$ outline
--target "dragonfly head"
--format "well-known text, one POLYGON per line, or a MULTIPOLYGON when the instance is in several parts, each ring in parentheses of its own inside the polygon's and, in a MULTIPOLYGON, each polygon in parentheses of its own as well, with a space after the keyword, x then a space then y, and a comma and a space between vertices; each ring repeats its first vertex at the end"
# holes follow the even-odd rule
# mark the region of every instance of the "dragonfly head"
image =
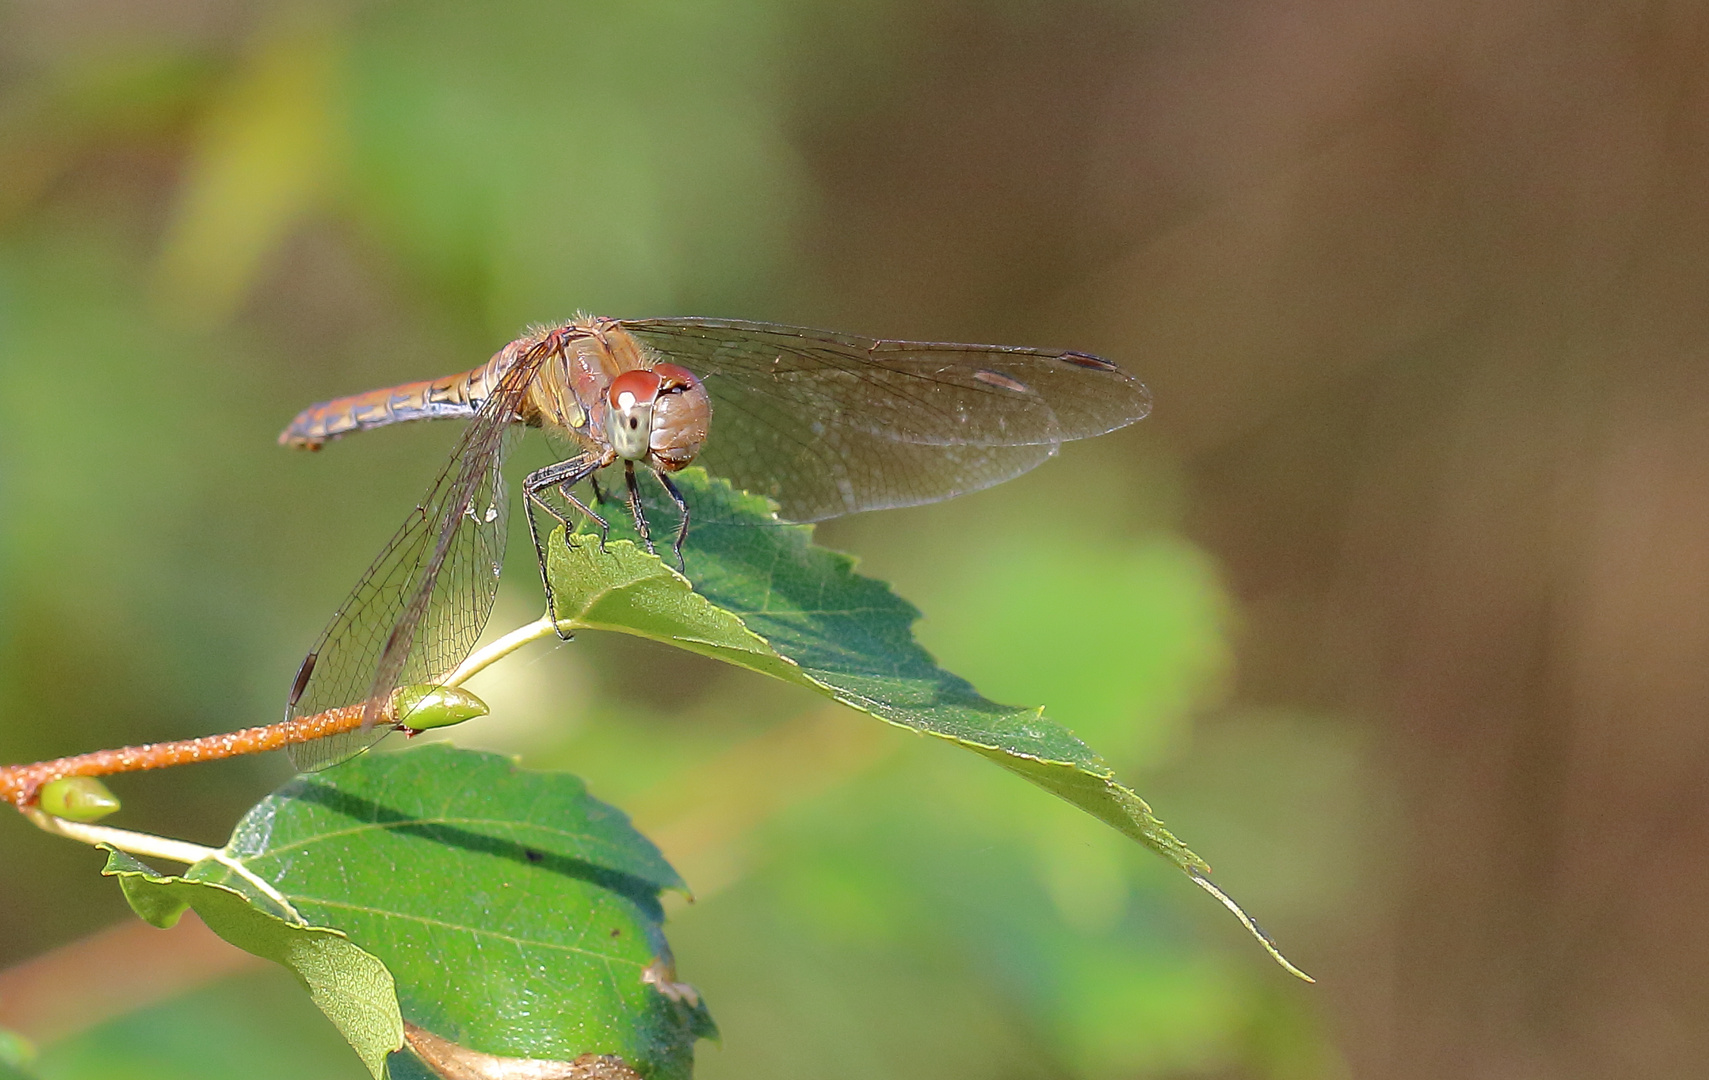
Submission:
POLYGON ((679 469, 692 462, 709 432, 710 403, 702 384, 691 372, 675 364, 660 363, 649 369, 633 369, 622 373, 612 381, 607 394, 606 435, 614 452, 622 459, 648 462, 665 470, 679 469))
POLYGON ((618 375, 609 386, 606 416, 606 435, 613 449, 620 458, 632 461, 644 461, 649 450, 655 404, 660 390, 660 377, 650 370, 634 369, 618 375))

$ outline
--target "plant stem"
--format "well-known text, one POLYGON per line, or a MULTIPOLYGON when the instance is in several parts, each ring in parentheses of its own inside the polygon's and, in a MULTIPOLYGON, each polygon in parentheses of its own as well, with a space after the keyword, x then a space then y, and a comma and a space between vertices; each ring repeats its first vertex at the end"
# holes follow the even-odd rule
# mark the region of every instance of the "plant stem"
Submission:
POLYGON ((162 859, 189 865, 208 858, 216 858, 221 854, 218 850, 187 842, 105 826, 75 822, 53 816, 34 806, 22 811, 31 822, 44 831, 92 845, 106 844, 133 855, 162 859))
MULTIPOLYGON (((36 763, 0 767, 0 798, 21 810, 32 805, 41 786, 53 780, 76 776, 100 776, 161 768, 265 752, 357 729, 362 725, 367 706, 360 702, 270 725, 199 738, 116 748, 36 763)), ((573 626, 544 617, 505 635, 471 655, 441 683, 454 688, 498 660, 529 643, 573 626)), ((389 723, 389 705, 378 722, 389 723)))
POLYGON ((492 664, 527 644, 558 633, 561 629, 567 631, 575 629, 575 624, 571 620, 555 621, 547 615, 514 630, 473 653, 445 679, 443 685, 456 688, 492 664))
POLYGON ((362 725, 365 708, 359 703, 262 727, 248 728, 235 732, 192 739, 114 748, 48 761, 0 768, 0 797, 21 809, 32 804, 41 785, 53 780, 76 776, 100 776, 161 768, 264 752, 352 730, 362 725))
POLYGON ((132 855, 169 860, 189 865, 205 860, 218 862, 243 878, 273 901, 291 918, 301 921, 291 903, 269 883, 221 850, 154 835, 71 821, 53 816, 35 807, 27 807, 22 811, 29 820, 44 831, 92 845, 107 845, 132 855))

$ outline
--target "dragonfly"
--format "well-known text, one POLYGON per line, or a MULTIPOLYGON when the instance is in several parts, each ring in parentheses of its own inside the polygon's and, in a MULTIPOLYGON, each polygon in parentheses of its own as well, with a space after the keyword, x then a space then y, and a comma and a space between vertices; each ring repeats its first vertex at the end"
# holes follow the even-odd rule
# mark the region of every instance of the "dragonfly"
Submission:
POLYGON ((567 454, 523 479, 522 496, 550 607, 551 591, 535 510, 568 525, 575 512, 605 533, 607 520, 577 491, 585 481, 600 504, 599 475, 620 469, 635 527, 650 552, 654 548, 636 477, 653 477, 679 513, 671 547, 680 568, 692 514, 671 476, 691 463, 772 501, 784 521, 811 522, 857 512, 930 503, 989 487, 1029 471, 1057 453, 1062 443, 1103 434, 1144 418, 1152 402, 1146 386, 1111 362, 1088 353, 1005 346, 898 341, 759 322, 702 318, 616 319, 583 315, 557 325, 532 328, 471 371, 320 402, 299 413, 278 437, 283 445, 314 450, 350 432, 417 420, 457 418, 469 421, 439 475, 363 576, 303 662, 288 698, 286 720, 361 705, 362 727, 290 748, 293 762, 309 772, 358 755, 390 730, 394 693, 439 684, 471 654, 494 606, 506 538, 508 507, 502 466, 525 428, 542 427, 567 454))

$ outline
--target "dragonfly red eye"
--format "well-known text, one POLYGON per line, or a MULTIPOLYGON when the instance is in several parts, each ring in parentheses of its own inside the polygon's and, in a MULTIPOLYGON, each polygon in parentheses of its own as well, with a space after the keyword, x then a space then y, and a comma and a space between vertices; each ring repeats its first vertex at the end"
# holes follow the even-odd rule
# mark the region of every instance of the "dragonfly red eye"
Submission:
POLYGON ((633 369, 619 375, 611 381, 608 393, 609 404, 614 408, 627 410, 640 406, 651 405, 657 397, 661 384, 660 376, 653 371, 641 369, 633 369))
POLYGON ((657 363, 652 370, 660 381, 662 390, 679 390, 697 385, 699 380, 687 369, 677 365, 668 363, 657 363))

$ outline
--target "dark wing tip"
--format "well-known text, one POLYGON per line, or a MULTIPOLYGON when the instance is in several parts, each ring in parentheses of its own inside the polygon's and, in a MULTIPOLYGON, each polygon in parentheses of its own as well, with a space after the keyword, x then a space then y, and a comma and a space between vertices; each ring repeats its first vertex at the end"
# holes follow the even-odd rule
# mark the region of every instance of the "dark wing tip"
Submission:
POLYGON ((1146 418, 1152 411, 1153 399, 1149 388, 1137 378, 1113 362, 1092 354, 1076 351, 1067 351, 1057 354, 1057 358, 1082 369, 1114 375, 1126 392, 1128 399, 1125 418, 1116 427, 1124 426, 1146 418))
POLYGON ((1113 372, 1121 370, 1117 365, 1110 361, 1094 355, 1076 351, 1069 351, 1059 354, 1061 359, 1080 367, 1095 370, 1113 372))

